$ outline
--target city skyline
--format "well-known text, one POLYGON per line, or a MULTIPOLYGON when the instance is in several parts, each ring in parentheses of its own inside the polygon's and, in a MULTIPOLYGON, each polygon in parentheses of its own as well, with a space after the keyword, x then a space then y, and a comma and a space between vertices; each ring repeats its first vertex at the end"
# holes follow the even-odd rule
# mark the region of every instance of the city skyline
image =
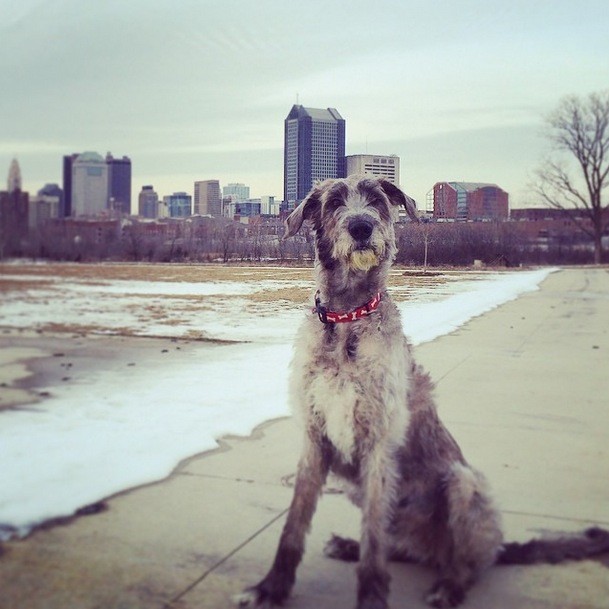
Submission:
POLYGON ((583 95, 606 88, 609 19, 604 2, 486 2, 394 3, 372 7, 356 0, 346 12, 342 3, 310 1, 305 9, 316 16, 313 28, 307 19, 295 21, 293 6, 278 0, 263 0, 259 3, 192 3, 180 5, 163 0, 87 5, 71 0, 53 3, 25 0, 0 6, 0 68, 8 83, 0 102, 0 167, 19 159, 26 191, 35 192, 51 181, 61 185, 61 158, 76 150, 121 151, 133 160, 132 202, 143 185, 152 184, 160 195, 192 189, 194 181, 217 178, 221 184, 244 182, 256 196, 283 196, 283 119, 293 103, 322 108, 337 107, 347 122, 346 154, 398 155, 401 160, 401 186, 423 206, 426 194, 438 180, 494 182, 509 192, 512 206, 530 205, 526 188, 549 146, 542 136, 543 118, 567 94, 583 95))

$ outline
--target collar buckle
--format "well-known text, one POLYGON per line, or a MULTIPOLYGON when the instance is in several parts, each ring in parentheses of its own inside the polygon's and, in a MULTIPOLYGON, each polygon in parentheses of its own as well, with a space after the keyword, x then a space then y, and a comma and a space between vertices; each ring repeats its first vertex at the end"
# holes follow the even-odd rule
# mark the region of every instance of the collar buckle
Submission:
POLYGON ((327 308, 321 304, 320 296, 320 292, 318 289, 315 294, 315 305, 314 312, 317 313, 319 320, 324 324, 328 324, 327 312, 327 308))

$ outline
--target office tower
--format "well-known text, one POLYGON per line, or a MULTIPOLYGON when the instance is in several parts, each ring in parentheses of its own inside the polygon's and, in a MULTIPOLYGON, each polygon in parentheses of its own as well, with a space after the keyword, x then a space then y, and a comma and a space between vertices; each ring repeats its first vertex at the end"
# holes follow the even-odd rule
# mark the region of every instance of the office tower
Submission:
POLYGON ((13 159, 9 168, 7 184, 7 192, 11 193, 22 190, 22 181, 20 168, 17 159, 13 159))
POLYGON ((95 215, 108 211, 108 166, 104 158, 96 152, 84 152, 76 157, 72 163, 72 188, 71 215, 75 216, 84 215, 95 215))
POLYGON ((400 159, 395 155, 384 156, 378 155, 358 154, 360 155, 350 155, 346 157, 346 174, 351 175, 356 174, 386 179, 397 186, 400 186, 400 159))
POLYGON ((294 105, 284 122, 284 200, 290 209, 303 199, 316 181, 331 178, 345 177, 345 121, 335 108, 320 109, 304 107, 300 105, 294 105))
POLYGON ((78 157, 78 153, 73 153, 73 154, 63 156, 63 202, 62 207, 60 210, 60 217, 66 217, 72 215, 72 168, 74 160, 78 157))
POLYGON ((159 215, 159 198, 152 185, 143 185, 138 197, 138 215, 147 218, 157 218, 159 215))
POLYGON ((223 198, 231 196, 234 201, 244 201, 250 198, 250 188, 244 184, 240 183, 230 183, 222 188, 222 194, 223 198))
POLYGON ((179 218, 191 216, 192 197, 185 192, 177 192, 163 198, 164 203, 166 206, 169 218, 179 218))
POLYGON ((106 163, 108 167, 108 207, 121 213, 128 215, 131 213, 131 179, 132 169, 130 157, 114 158, 109 151, 106 156, 106 163))
POLYGON ((28 233, 29 205, 29 194, 22 191, 22 181, 20 168, 17 160, 13 159, 9 168, 7 183, 7 191, 0 192, 0 258, 8 254, 20 254, 23 242, 28 233))
POLYGON ((218 180, 206 180, 204 181, 198 181, 194 183, 194 204, 193 215, 207 215, 215 217, 222 217, 222 199, 220 193, 220 185, 218 180))

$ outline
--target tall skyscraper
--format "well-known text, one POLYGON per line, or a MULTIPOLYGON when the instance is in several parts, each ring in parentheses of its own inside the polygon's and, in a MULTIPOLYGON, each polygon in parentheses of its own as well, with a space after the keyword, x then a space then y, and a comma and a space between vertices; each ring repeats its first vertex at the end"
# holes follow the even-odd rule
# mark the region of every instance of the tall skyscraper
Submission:
POLYGON ((104 158, 96 152, 84 152, 76 157, 72 163, 72 188, 71 215, 75 216, 82 215, 96 215, 106 211, 108 207, 108 166, 104 158))
POLYGON ((395 155, 386 156, 380 155, 375 155, 361 154, 359 155, 351 155, 346 157, 346 171, 347 175, 357 174, 379 178, 384 178, 397 186, 400 186, 400 159, 395 155))
POLYGON ((335 108, 322 109, 308 108, 301 105, 294 105, 284 122, 284 200, 290 209, 303 200, 315 182, 322 179, 345 177, 345 121, 335 108))
POLYGON ((131 175, 132 171, 130 158, 126 156, 119 158, 114 158, 109 151, 106 156, 106 162, 108 166, 108 187, 109 207, 112 209, 128 215, 131 213, 131 175))
POLYGON ((8 178, 7 183, 7 192, 11 193, 22 190, 22 181, 20 168, 17 159, 13 159, 9 168, 8 178))
POLYGON ((22 181, 20 168, 17 160, 13 159, 9 168, 7 183, 7 190, 0 192, 0 256, 15 254, 19 255, 22 249, 23 241, 27 236, 28 230, 29 206, 29 194, 22 191, 22 181))
POLYGON ((78 153, 73 153, 73 154, 63 156, 63 191, 64 195, 62 208, 60 210, 60 217, 72 216, 72 169, 74 160, 78 157, 78 153))
POLYGON ((220 187, 219 180, 206 180, 204 181, 198 181, 194 183, 194 204, 193 215, 209 215, 215 217, 222 217, 222 200, 220 192, 220 187))

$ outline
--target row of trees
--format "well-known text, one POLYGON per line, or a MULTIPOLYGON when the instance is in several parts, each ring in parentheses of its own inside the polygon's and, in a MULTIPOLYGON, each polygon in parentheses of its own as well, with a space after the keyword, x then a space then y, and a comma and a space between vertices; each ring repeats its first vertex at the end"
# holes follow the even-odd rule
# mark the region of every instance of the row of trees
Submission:
MULTIPOLYGON (((296 237, 286 240, 262 226, 248 227, 224 220, 209 220, 203 229, 176 231, 170 236, 158 234, 151 235, 139 230, 137 224, 104 232, 85 233, 74 236, 62 229, 61 225, 48 226, 30 237, 22 252, 23 256, 61 260, 85 261, 119 260, 155 262, 249 262, 309 263, 314 257, 313 232, 305 225, 296 237)), ((594 253, 581 233, 566 232, 553 238, 531 239, 521 222, 455 223, 422 222, 399 224, 395 227, 399 250, 397 260, 398 264, 424 266, 450 265, 467 266, 478 260, 489 265, 500 265, 589 263, 594 261, 594 253)))

